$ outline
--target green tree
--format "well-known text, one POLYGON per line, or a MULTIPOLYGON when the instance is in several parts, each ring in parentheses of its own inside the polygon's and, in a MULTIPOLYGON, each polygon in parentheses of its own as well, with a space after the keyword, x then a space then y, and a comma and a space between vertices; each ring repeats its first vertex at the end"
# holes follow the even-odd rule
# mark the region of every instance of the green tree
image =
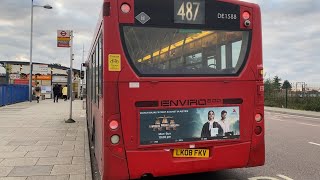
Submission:
POLYGON ((288 80, 285 80, 282 86, 282 89, 286 89, 291 90, 292 88, 292 87, 288 80))
POLYGON ((274 89, 279 90, 280 90, 281 86, 280 80, 281 82, 281 80, 282 79, 277 76, 276 75, 273 79, 273 80, 272 84, 274 89))
POLYGON ((264 84, 264 91, 268 93, 272 91, 273 87, 272 81, 269 77, 268 79, 265 79, 264 84))

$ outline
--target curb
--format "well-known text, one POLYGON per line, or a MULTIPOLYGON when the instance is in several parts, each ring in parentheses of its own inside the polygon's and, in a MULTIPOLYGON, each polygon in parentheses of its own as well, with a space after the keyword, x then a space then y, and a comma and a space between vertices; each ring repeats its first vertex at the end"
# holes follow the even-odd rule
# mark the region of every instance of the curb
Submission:
POLYGON ((309 114, 309 112, 315 113, 313 111, 297 112, 288 112, 283 110, 277 109, 267 109, 265 108, 264 110, 269 112, 273 112, 285 114, 294 115, 306 116, 307 117, 320 118, 320 112, 319 115, 317 115, 309 114))
POLYGON ((89 145, 88 137, 88 133, 87 122, 86 118, 84 118, 85 120, 85 127, 84 125, 85 130, 83 131, 85 131, 84 136, 85 134, 85 180, 92 180, 92 176, 91 161, 89 145))

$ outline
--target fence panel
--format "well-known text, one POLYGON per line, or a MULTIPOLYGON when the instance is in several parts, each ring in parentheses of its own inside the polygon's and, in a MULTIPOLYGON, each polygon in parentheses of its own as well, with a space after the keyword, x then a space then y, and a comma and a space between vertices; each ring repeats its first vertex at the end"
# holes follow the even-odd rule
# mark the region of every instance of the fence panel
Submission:
POLYGON ((316 111, 320 112, 320 88, 316 87, 312 88, 308 88, 310 89, 305 88, 301 90, 287 90, 283 89, 271 90, 265 91, 265 105, 267 106, 284 108, 295 109, 303 110, 316 111))
POLYGON ((26 101, 28 100, 28 94, 29 88, 28 90, 28 85, 11 85, 3 84, 5 85, 0 85, 0 106, 3 106, 26 101))
POLYGON ((5 97, 4 99, 5 90, 4 86, 1 86, 0 84, 0 106, 4 106, 5 104, 5 97))

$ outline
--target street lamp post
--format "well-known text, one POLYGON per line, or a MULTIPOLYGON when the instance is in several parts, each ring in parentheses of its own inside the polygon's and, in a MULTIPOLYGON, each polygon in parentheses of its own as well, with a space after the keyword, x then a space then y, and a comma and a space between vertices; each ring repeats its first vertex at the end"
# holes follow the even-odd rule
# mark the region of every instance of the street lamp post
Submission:
POLYGON ((31 25, 30 42, 30 66, 29 83, 29 101, 32 102, 32 68, 33 70, 32 61, 32 53, 33 37, 33 7, 42 7, 46 9, 52 9, 52 6, 48 5, 41 6, 39 5, 35 5, 33 4, 33 0, 31 0, 31 25))

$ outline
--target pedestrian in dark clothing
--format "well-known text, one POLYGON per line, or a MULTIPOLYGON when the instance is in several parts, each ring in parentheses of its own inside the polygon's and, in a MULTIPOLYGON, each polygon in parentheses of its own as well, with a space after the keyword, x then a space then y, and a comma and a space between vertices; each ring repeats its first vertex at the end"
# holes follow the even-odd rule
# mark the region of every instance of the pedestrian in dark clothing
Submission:
POLYGON ((60 90, 59 86, 56 84, 53 89, 54 100, 54 104, 56 101, 58 104, 58 101, 60 90))

